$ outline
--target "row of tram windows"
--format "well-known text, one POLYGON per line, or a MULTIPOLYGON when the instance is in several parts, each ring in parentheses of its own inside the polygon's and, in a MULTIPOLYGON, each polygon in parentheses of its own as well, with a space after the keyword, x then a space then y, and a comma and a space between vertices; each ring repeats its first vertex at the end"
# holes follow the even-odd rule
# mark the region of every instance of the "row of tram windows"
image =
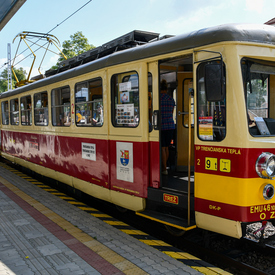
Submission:
MULTIPOLYGON (((103 87, 101 78, 95 78, 95 79, 84 81, 75 85, 75 96, 74 100, 75 106, 72 104, 70 86, 59 87, 52 90, 50 94, 46 91, 35 93, 33 96, 29 95, 2 101, 1 105, 2 121, 2 125, 20 125, 32 125, 34 120, 34 125, 39 126, 47 126, 49 123, 49 108, 51 109, 51 121, 53 126, 58 126, 69 127, 74 120, 77 127, 98 127, 102 126, 104 121, 103 110, 103 87), (49 107, 49 97, 51 101, 51 106, 49 107)), ((132 72, 122 73, 113 75, 111 81, 112 113, 112 124, 116 127, 137 127, 139 123, 139 78, 137 72, 133 71, 132 72)), ((151 90, 151 75, 148 76, 149 82, 149 109, 152 110, 151 90)))
MULTIPOLYGON (((34 124, 37 126, 47 126, 49 123, 49 96, 47 91, 34 94, 33 98, 29 95, 14 99, 2 101, 1 105, 2 115, 2 125, 19 125, 20 116, 21 114, 21 125, 32 125, 32 109, 34 113, 34 124)), ((103 105, 102 94, 103 96, 102 82, 101 78, 95 79, 75 84, 75 122, 77 126, 103 126, 103 105)), ((70 86, 64 86, 52 90, 50 95, 51 99, 51 110, 52 126, 70 126, 72 121, 71 116, 71 109, 70 86)))

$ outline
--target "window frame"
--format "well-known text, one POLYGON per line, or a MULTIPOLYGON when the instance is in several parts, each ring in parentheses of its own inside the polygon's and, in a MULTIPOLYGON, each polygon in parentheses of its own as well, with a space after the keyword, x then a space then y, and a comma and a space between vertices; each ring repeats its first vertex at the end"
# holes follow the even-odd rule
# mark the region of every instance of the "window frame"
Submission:
POLYGON ((10 124, 13 125, 19 125, 19 100, 18 98, 14 98, 10 100, 10 124), (12 103, 14 102, 17 100, 17 109, 12 111, 13 107, 12 109, 12 104, 13 104, 14 107, 16 105, 12 103), (18 121, 16 122, 14 122, 14 117, 16 113, 18 117, 18 121))
MULTIPOLYGON (((113 127, 120 128, 127 128, 131 129, 136 128, 139 126, 140 122, 140 90, 139 75, 138 71, 134 70, 130 70, 132 71, 127 71, 113 74, 111 78, 111 119, 113 127), (128 106, 129 111, 129 113, 127 109, 125 113, 125 109, 127 106, 126 107, 120 110, 122 110, 122 112, 118 112, 116 106, 119 105, 123 105, 123 102, 119 104, 115 102, 117 98, 118 100, 118 96, 119 94, 120 98, 123 91, 122 90, 120 96, 119 93, 119 84, 128 82, 130 81, 124 82, 122 80, 129 76, 132 77, 130 76, 135 75, 137 76, 137 80, 138 86, 137 85, 138 99, 138 107, 133 106, 128 106), (130 122, 126 123, 116 123, 116 120, 119 120, 120 115, 123 111, 123 115, 124 118, 120 120, 122 120, 125 118, 125 121, 130 120, 130 122), (118 76, 120 75, 121 77, 121 82, 118 81, 118 76), (136 124, 134 119, 138 119, 136 124), (135 110, 137 115, 136 114, 136 118, 135 117, 135 110), (124 115, 126 112, 128 114, 124 115)), ((132 97, 133 99, 133 103, 127 104, 125 105, 135 104, 134 99, 136 97, 133 93, 132 97)), ((130 101, 130 92, 137 92, 129 90, 129 94, 128 96, 130 101)))
POLYGON ((200 92, 203 92, 203 90, 200 90, 200 81, 203 77, 203 83, 205 84, 205 68, 203 68, 202 76, 200 73, 200 68, 205 65, 210 63, 217 62, 221 61, 218 59, 214 60, 202 62, 197 66, 196 73, 196 85, 197 89, 196 93, 197 97, 196 103, 197 109, 196 114, 197 112, 197 121, 196 119, 197 127, 197 136, 199 140, 207 142, 222 142, 226 138, 227 130, 227 116, 226 111, 227 113, 226 86, 226 66, 223 61, 224 87, 224 100, 223 98, 224 106, 224 110, 223 112, 219 103, 219 108, 218 112, 216 108, 218 103, 223 101, 212 102, 207 100, 205 89, 205 85, 204 86, 205 102, 204 106, 208 107, 209 102, 212 109, 211 112, 213 111, 213 115, 205 114, 203 115, 200 113, 202 105, 200 105, 200 92), (200 135, 200 124, 201 126, 201 132, 203 129, 201 124, 205 124, 212 128, 212 135, 213 139, 202 138, 203 135, 200 135), (220 120, 220 116, 224 118, 220 123, 225 125, 220 126, 215 124, 215 112, 216 110, 216 124, 220 120), (212 117, 212 124, 210 123, 212 117), (215 111, 214 109, 215 105, 215 111), (200 120, 201 117, 201 122, 200 120))
POLYGON ((6 101, 2 101, 1 103, 2 121, 2 125, 9 125, 10 121, 9 105, 9 101, 7 99, 6 101), (7 122, 7 123, 5 122, 4 124, 4 117, 6 118, 7 122), (6 106, 8 107, 6 111, 5 105, 6 106))
MULTIPOLYGON (((250 116, 248 111, 250 110, 248 104, 248 90, 246 86, 245 88, 245 84, 249 85, 249 82, 245 83, 245 73, 243 70, 243 63, 246 62, 251 62, 255 64, 266 66, 274 67, 275 69, 275 62, 262 59, 258 59, 247 57, 249 56, 244 56, 240 61, 240 63, 242 74, 243 87, 245 103, 248 125, 248 131, 251 136, 255 138, 262 137, 270 137, 275 136, 274 126, 274 122, 275 118, 272 117, 271 112, 271 92, 272 90, 270 85, 271 85, 270 77, 271 73, 269 73, 267 78, 266 77, 267 83, 266 87, 267 89, 267 107, 266 114, 267 112, 267 117, 262 117, 264 121, 259 123, 259 128, 256 123, 255 120, 250 120, 250 116), (269 133, 264 134, 263 131, 264 130, 268 129, 269 133)), ((264 76, 264 72, 258 72, 255 74, 263 74, 264 76)), ((254 90, 254 94, 253 91, 250 93, 255 95, 255 91, 254 90)), ((272 73, 273 77, 274 77, 274 72, 272 73)), ((248 89, 252 88, 252 83, 250 88, 248 89)), ((265 109, 263 108, 258 108, 261 109, 265 109)), ((250 74, 250 69, 249 72, 250 74)), ((273 112, 274 114, 274 109, 273 112)))
MULTIPOLYGON (((43 91, 41 92, 35 93, 33 97, 33 101, 34 119, 34 124, 37 126, 48 126, 49 122, 49 95, 47 91, 43 91), (39 123, 36 119, 36 111, 39 110, 43 110, 42 119, 43 119, 42 123, 40 120, 39 123), (46 98, 47 105, 46 107, 42 106, 42 94, 46 94, 47 96, 47 100, 46 98), (39 100, 41 101, 41 106, 40 108, 36 108, 36 97, 39 96, 40 96, 40 99, 39 98, 37 101, 39 100), (45 117, 46 115, 46 119, 45 117)), ((40 118, 40 115, 39 116, 40 118)))
POLYGON ((20 97, 20 107, 21 125, 24 126, 31 126, 32 124, 32 99, 31 95, 28 95, 20 97), (25 110, 25 105, 23 109, 22 107, 22 103, 23 105, 25 104, 27 108, 25 110), (28 99, 30 99, 30 104, 29 106, 28 99), (25 119, 24 123, 23 121, 23 116, 25 119), (24 102, 22 101, 27 100, 24 102), (31 106, 30 107, 30 108, 27 107, 31 106), (29 119, 26 119, 27 118, 29 119))
MULTIPOLYGON (((75 86, 74 100, 75 102, 75 125, 78 127, 102 127, 104 123, 104 114, 103 109, 104 111, 103 96, 103 82, 102 77, 97 77, 91 79, 76 83, 75 86), (76 94, 79 92, 76 87, 81 85, 86 84, 86 88, 88 89, 88 94, 90 91, 90 83, 96 82, 100 81, 99 86, 96 86, 92 88, 94 89, 100 87, 102 92, 100 96, 96 94, 92 96, 91 100, 81 101, 83 102, 77 102, 77 99, 76 94), (83 117, 80 112, 80 116, 78 116, 78 105, 87 105, 87 109, 84 107, 84 123, 83 125, 81 121, 83 117), (100 104, 100 113, 101 113, 99 117, 100 121, 98 122, 94 121, 94 116, 98 114, 97 113, 96 108, 94 108, 94 104, 100 104), (93 115, 88 116, 88 111, 90 110, 91 111, 93 115), (88 105, 90 105, 91 109, 88 109, 88 105), (96 95, 95 99, 92 98, 96 95), (86 122, 90 120, 90 123, 86 122), (86 116, 86 112, 87 110, 87 115, 86 116)), ((89 98, 89 93, 88 96, 89 98)))
POLYGON ((69 85, 65 85, 67 86, 63 86, 55 88, 51 90, 51 112, 52 122, 52 126, 57 127, 70 127, 72 123, 71 122, 71 90, 69 85), (66 89, 68 89, 68 92, 65 92, 69 94, 69 103, 67 103, 59 102, 62 103, 58 105, 54 105, 53 102, 53 92, 58 90, 60 91, 59 98, 61 98, 56 100, 63 101, 62 95, 62 91, 66 89), (53 114, 54 112, 53 113, 54 108, 56 110, 58 108, 62 108, 60 113, 59 116, 59 120, 60 124, 56 123, 55 125, 54 123, 55 119, 57 121, 57 116, 53 114), (65 110, 64 112, 64 108, 68 108, 69 110, 67 111, 65 110), (67 115, 66 116, 66 111, 68 113, 67 115))
MULTIPOLYGON (((182 113, 183 111, 182 120, 182 126, 185 128, 189 128, 189 125, 184 123, 185 121, 185 117, 187 117, 188 119, 189 113, 189 107, 186 111, 185 107, 185 104, 183 104, 187 101, 188 102, 187 106, 189 106, 189 97, 185 98, 185 92, 184 88, 185 82, 190 81, 189 83, 193 82, 192 88, 193 90, 194 84, 193 78, 187 77, 189 78, 184 78, 182 82, 182 113)), ((194 128, 194 114, 195 113, 191 114, 191 128, 194 128)), ((194 106, 194 99, 192 96, 191 106, 195 107, 194 106)), ((193 111, 194 113, 194 110, 193 111)))

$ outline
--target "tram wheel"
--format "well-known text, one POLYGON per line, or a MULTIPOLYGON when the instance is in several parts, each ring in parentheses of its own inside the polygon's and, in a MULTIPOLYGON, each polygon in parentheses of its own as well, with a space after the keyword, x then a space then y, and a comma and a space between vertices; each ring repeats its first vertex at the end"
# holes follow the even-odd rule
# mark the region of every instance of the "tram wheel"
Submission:
POLYGON ((172 235, 178 237, 179 237, 185 234, 186 232, 186 231, 179 229, 176 228, 171 226, 165 225, 166 230, 172 235))

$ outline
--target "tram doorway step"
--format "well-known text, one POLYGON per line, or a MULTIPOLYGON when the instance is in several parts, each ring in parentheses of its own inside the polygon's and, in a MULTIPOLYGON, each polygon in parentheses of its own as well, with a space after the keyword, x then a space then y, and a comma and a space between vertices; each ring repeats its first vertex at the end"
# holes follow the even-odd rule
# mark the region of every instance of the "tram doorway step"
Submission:
MULTIPOLYGON (((188 193, 186 192, 179 192, 179 191, 167 188, 160 188, 156 189, 156 188, 149 187, 148 189, 147 202, 146 210, 152 209, 153 211, 157 207, 162 206, 162 208, 169 208, 169 209, 173 208, 177 213, 186 211, 188 208, 188 193)), ((194 212, 194 195, 195 194, 191 193, 190 202, 190 207, 191 212, 194 212)), ((179 215, 174 215, 177 216, 179 215)))
POLYGON ((177 217, 166 214, 165 214, 150 210, 146 210, 141 212, 136 212, 137 215, 144 217, 163 224, 166 225, 177 228, 178 229, 186 231, 196 228, 196 224, 194 219, 190 220, 190 224, 188 224, 187 220, 177 217))

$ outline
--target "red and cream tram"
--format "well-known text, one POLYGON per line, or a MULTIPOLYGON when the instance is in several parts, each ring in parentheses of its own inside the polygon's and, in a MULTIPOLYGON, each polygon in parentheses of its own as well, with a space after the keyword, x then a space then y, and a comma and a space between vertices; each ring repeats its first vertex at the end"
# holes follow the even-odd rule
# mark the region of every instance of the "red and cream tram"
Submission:
POLYGON ((239 25, 235 24, 213 27, 178 36, 161 39, 158 34, 135 31, 73 59, 63 62, 58 70, 46 72, 46 78, 1 94, 1 153, 3 157, 41 174, 58 180, 95 197, 134 211, 138 214, 184 231, 197 227, 238 238, 244 237, 246 225, 257 222, 275 221, 274 179, 275 175, 275 28, 270 26, 239 25), (177 103, 173 116, 176 127, 170 150, 168 175, 161 174, 161 153, 160 130, 161 121, 160 96, 160 83, 163 78, 168 84, 168 92, 177 103))

